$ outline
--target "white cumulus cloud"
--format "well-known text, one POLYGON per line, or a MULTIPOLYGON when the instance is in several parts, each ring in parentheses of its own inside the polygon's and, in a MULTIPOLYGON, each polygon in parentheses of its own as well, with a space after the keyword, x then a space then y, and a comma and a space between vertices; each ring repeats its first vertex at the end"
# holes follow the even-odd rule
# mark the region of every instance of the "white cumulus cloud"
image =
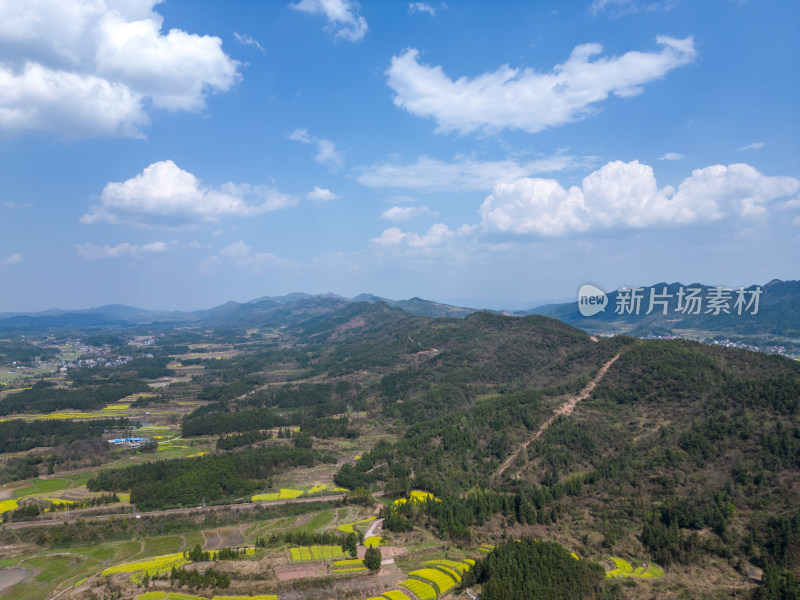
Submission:
POLYGON ((306 129, 296 129, 288 136, 290 140, 297 141, 305 144, 316 145, 317 149, 317 153, 314 157, 315 161, 321 164, 327 165, 333 172, 344 165, 344 155, 335 149, 335 143, 325 138, 320 138, 310 135, 306 129))
POLYGON ((362 172, 356 180, 363 185, 379 188, 385 187, 415 189, 426 191, 458 191, 490 189, 498 183, 536 174, 563 170, 575 165, 575 161, 572 157, 564 155, 554 156, 520 163, 513 160, 491 161, 481 161, 460 157, 451 162, 443 161, 426 156, 418 157, 414 163, 388 162, 361 168, 362 172))
POLYGON ((394 104, 417 116, 432 118, 438 123, 437 131, 465 134, 479 130, 491 132, 509 128, 521 129, 532 133, 574 121, 587 115, 598 103, 613 95, 624 97, 640 94, 644 84, 660 78, 674 68, 692 62, 696 55, 692 36, 680 40, 660 34, 656 41, 662 48, 657 52, 632 51, 618 57, 604 57, 591 59, 602 52, 602 45, 589 43, 577 46, 564 64, 557 65, 548 73, 539 73, 530 68, 516 69, 504 65, 494 72, 451 80, 440 66, 430 66, 419 62, 419 51, 412 48, 393 58, 387 72, 388 84, 394 91, 394 104))
POLYGON ((7 265, 19 264, 19 263, 23 262, 24 258, 21 253, 14 253, 2 260, 2 264, 7 265))
POLYGON ((394 206, 382 212, 379 218, 392 221, 406 221, 423 214, 433 214, 429 208, 425 206, 394 206))
POLYGON ((258 49, 261 53, 265 53, 265 50, 262 45, 249 34, 241 34, 237 32, 234 32, 235 39, 242 45, 248 45, 253 46, 258 49))
POLYGON ((139 174, 125 181, 108 183, 102 191, 99 204, 94 206, 81 218, 81 222, 88 224, 102 222, 148 226, 180 227, 200 222, 218 222, 221 218, 231 216, 246 217, 269 212, 295 205, 298 201, 295 197, 280 193, 271 188, 256 185, 227 183, 217 188, 205 185, 192 174, 180 168, 170 159, 151 164, 139 174))
POLYGON ((652 167, 635 161, 628 163, 613 161, 584 178, 581 185, 566 189, 553 179, 523 178, 507 183, 498 184, 480 207, 481 224, 485 230, 503 233, 543 236, 559 236, 576 232, 620 228, 637 229, 713 222, 728 217, 750 220, 765 217, 769 204, 776 200, 796 195, 800 190, 800 180, 786 176, 769 177, 747 164, 716 165, 696 170, 675 189, 670 186, 658 187, 652 167))
POLYGON ((61 0, 55 3, 48 0, 27 0, 23 2, 0 2, 0 129, 16 133, 34 131, 50 133, 69 138, 109 136, 138 137, 149 122, 148 108, 195 111, 204 108, 207 94, 229 90, 239 78, 238 64, 222 51, 220 37, 191 34, 177 28, 161 32, 163 18, 153 10, 160 0, 61 0))
POLYGON ((334 193, 328 189, 315 186, 313 190, 306 195, 307 199, 315 201, 322 202, 333 200, 340 198, 340 196, 334 193))
POLYGON ((312 14, 321 14, 325 16, 328 22, 326 30, 334 34, 335 38, 341 38, 353 42, 361 41, 366 34, 368 27, 366 19, 358 14, 359 4, 351 0, 302 0, 289 6, 294 9, 312 14))
POLYGON ((242 241, 238 241, 227 245, 218 252, 202 262, 200 266, 200 273, 207 275, 217 272, 222 265, 231 264, 254 274, 262 274, 266 269, 278 267, 289 267, 298 268, 299 266, 295 261, 278 256, 268 252, 256 252, 249 245, 242 241))
POLYGON ((413 14, 418 13, 426 13, 432 16, 436 16, 436 11, 434 7, 427 3, 423 2, 410 2, 409 5, 409 13, 413 14))
POLYGON ((83 244, 75 244, 74 247, 78 255, 83 258, 91 260, 102 259, 135 258, 139 257, 144 254, 157 254, 166 252, 171 248, 175 246, 175 242, 169 242, 158 241, 142 245, 131 244, 126 242, 113 246, 106 245, 100 246, 88 242, 83 244))
POLYGON ((670 160, 668 161, 680 160, 684 158, 684 155, 679 153, 672 152, 668 152, 659 157, 659 160, 670 160))
POLYGON ((739 149, 742 151, 755 150, 759 150, 763 148, 765 144, 762 142, 755 142, 744 146, 739 149))
POLYGON ((448 228, 445 224, 438 223, 431 226, 425 234, 421 235, 411 232, 404 232, 398 228, 394 227, 384 230, 380 236, 372 239, 371 243, 384 247, 397 247, 401 246, 420 249, 429 248, 445 245, 455 237, 456 233, 448 228))

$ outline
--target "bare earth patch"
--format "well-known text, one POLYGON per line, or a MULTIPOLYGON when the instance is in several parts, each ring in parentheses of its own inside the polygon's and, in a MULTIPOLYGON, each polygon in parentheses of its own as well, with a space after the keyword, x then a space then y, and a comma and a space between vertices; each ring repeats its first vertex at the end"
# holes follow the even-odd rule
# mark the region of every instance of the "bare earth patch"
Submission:
POLYGON ((10 569, 0 569, 0 592, 18 583, 23 581, 31 575, 31 574, 28 570, 19 568, 12 568, 10 569))
POLYGON ((227 548, 239 546, 243 544, 244 540, 240 530, 240 525, 209 530, 202 531, 205 541, 204 550, 218 550, 222 548, 227 548))
POLYGON ((290 580, 317 577, 322 577, 328 574, 328 568, 326 562, 293 563, 279 566, 275 568, 276 575, 279 581, 286 581, 290 580))

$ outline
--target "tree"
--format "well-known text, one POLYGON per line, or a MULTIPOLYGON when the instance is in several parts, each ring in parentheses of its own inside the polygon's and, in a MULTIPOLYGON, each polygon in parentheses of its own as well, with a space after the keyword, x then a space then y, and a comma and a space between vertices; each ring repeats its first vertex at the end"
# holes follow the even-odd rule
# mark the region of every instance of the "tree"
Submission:
POLYGON ((347 552, 354 557, 357 555, 357 551, 358 537, 353 533, 351 533, 346 536, 341 545, 342 551, 347 552))
POLYGON ((365 566, 372 572, 376 572, 380 570, 382 559, 382 555, 380 549, 375 547, 371 547, 366 550, 364 561, 365 566))

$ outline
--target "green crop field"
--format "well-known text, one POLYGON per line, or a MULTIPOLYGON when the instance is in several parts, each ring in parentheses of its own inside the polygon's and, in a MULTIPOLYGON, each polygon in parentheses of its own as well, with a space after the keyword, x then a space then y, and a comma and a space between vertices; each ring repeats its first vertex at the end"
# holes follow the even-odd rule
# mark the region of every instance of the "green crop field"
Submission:
POLYGON ((626 560, 620 557, 610 556, 609 559, 614 563, 615 568, 606 572, 605 576, 608 578, 659 578, 664 576, 664 570, 654 563, 649 563, 645 566, 635 568, 626 560))
POLYGON ((398 590, 391 591, 385 592, 381 595, 389 600, 411 600, 408 596, 402 592, 398 590))
POLYGON ((438 589, 440 594, 444 594, 455 586, 455 582, 452 577, 437 569, 429 568, 424 568, 410 572, 408 575, 434 583, 438 589))
POLYGON ((390 592, 385 592, 381 595, 389 600, 412 600, 399 590, 393 590, 390 592))
POLYGON ((436 590, 430 585, 416 579, 407 579, 399 584, 407 588, 420 600, 437 600, 437 595, 436 590))
POLYGON ((103 576, 119 573, 132 573, 145 572, 151 575, 169 572, 174 567, 179 567, 190 562, 181 552, 175 553, 123 564, 113 566, 102 571, 103 576))

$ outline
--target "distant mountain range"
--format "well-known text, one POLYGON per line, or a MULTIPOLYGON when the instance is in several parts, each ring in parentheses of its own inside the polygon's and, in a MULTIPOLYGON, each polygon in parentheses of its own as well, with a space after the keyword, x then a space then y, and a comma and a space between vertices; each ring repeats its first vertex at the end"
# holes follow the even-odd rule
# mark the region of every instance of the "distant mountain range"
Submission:
MULTIPOLYGON (((536 314, 553 317, 591 333, 606 334, 623 333, 636 336, 681 334, 689 330, 714 335, 764 335, 800 338, 800 281, 774 280, 762 286, 751 286, 742 292, 719 293, 713 286, 701 284, 661 283, 638 289, 635 294, 618 290, 608 293, 604 310, 588 317, 582 315, 577 301, 545 305, 524 311, 502 311, 506 314, 521 316, 536 314), (699 304, 689 304, 690 293, 699 304), (737 299, 745 302, 737 305, 737 299)), ((36 313, 0 313, 0 331, 59 328, 133 327, 158 324, 169 325, 207 325, 217 327, 233 327, 289 324, 328 314, 358 303, 374 304, 379 302, 415 315, 439 318, 444 317, 463 318, 481 309, 454 306, 414 297, 406 300, 394 300, 365 293, 349 299, 333 293, 320 294, 293 293, 283 296, 265 296, 242 303, 232 301, 209 309, 194 311, 151 311, 123 305, 111 305, 72 311, 55 309, 36 313)))
POLYGON ((729 292, 702 284, 659 283, 652 286, 637 289, 635 299, 630 290, 625 291, 617 290, 607 294, 607 304, 605 310, 591 316, 582 316, 577 301, 542 306, 515 314, 538 314, 553 317, 587 331, 595 333, 625 333, 637 336, 678 334, 689 330, 717 334, 756 335, 776 335, 800 339, 800 281, 786 281, 774 280, 762 286, 751 286, 740 292, 735 289, 729 292))
POLYGON ((350 304, 383 302, 388 305, 412 314, 433 317, 447 317, 464 318, 478 309, 458 307, 414 297, 407 300, 394 300, 363 293, 353 298, 346 298, 332 293, 320 294, 292 293, 284 296, 265 296, 242 303, 231 301, 214 308, 190 312, 178 311, 153 311, 122 305, 110 305, 80 310, 67 310, 55 309, 34 313, 0 313, 0 330, 26 330, 56 328, 125 327, 152 324, 212 324, 216 326, 244 326, 274 322, 295 321, 299 318, 332 312, 350 304))

